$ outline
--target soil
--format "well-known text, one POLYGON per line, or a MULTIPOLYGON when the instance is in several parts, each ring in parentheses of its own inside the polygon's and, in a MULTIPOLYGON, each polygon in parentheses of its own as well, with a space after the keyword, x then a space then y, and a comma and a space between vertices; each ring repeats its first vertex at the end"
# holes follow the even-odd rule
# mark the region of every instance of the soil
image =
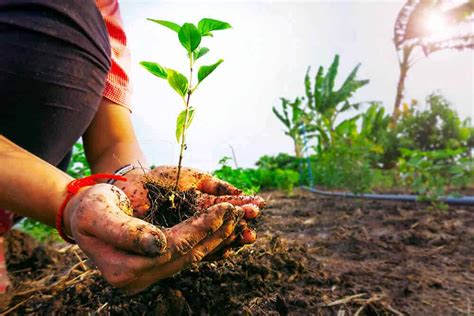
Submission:
POLYGON ((264 194, 269 206, 255 223, 260 237, 254 245, 242 248, 231 259, 196 265, 172 278, 160 282, 139 295, 128 297, 105 282, 76 246, 50 246, 39 245, 27 236, 16 231, 11 232, 9 238, 8 269, 15 288, 4 298, 4 306, 0 310, 12 314, 66 314, 167 315, 207 314, 216 315, 430 315, 472 315, 474 302, 474 207, 451 207, 447 212, 436 212, 421 204, 350 200, 313 195, 307 192, 298 191, 291 198, 279 192, 268 192, 264 194))
POLYGON ((148 198, 151 203, 150 208, 144 220, 157 226, 169 228, 191 217, 198 211, 197 202, 197 192, 193 189, 185 191, 178 191, 171 188, 151 182, 144 183, 144 185, 148 192, 148 198))

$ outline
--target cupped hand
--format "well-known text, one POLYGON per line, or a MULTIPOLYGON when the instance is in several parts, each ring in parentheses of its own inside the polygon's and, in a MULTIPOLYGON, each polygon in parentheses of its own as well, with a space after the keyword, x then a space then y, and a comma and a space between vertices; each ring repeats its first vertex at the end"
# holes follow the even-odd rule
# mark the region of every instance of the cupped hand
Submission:
POLYGON ((91 187, 84 188, 73 197, 66 207, 64 217, 64 228, 66 233, 73 237, 79 246, 98 268, 109 283, 116 287, 122 288, 131 293, 136 293, 146 288, 157 281, 171 276, 186 267, 201 260, 210 253, 220 248, 222 243, 232 235, 236 226, 244 216, 243 210, 228 203, 220 203, 213 206, 169 229, 161 229, 142 220, 125 214, 130 210, 130 203, 124 192, 114 186, 106 184, 98 184, 91 187))
MULTIPOLYGON (((215 177, 209 174, 195 169, 183 167, 181 171, 178 189, 183 192, 195 188, 197 195, 198 210, 204 210, 214 205, 225 202, 242 208, 245 214, 244 219, 249 220, 256 218, 259 214, 261 209, 265 206, 265 202, 261 197, 244 195, 241 191, 230 184, 215 177)), ((161 166, 147 172, 136 169, 135 173, 125 175, 129 181, 125 182, 117 181, 115 184, 127 194, 131 201, 132 207, 134 211, 134 216, 144 218, 150 207, 150 202, 148 198, 148 191, 143 184, 148 181, 152 181, 160 184, 166 187, 175 187, 177 172, 177 167, 171 166, 161 166)), ((235 236, 230 236, 235 245, 249 244, 255 242, 256 238, 256 232, 249 228, 246 221, 242 221, 239 226, 242 233, 235 236)))
MULTIPOLYGON (((182 167, 178 188, 179 191, 186 191, 194 188, 199 194, 198 198, 199 208, 204 209, 215 204, 223 202, 228 202, 234 205, 239 206, 251 204, 261 208, 265 206, 265 202, 260 196, 253 196, 243 195, 241 191, 230 184, 215 177, 208 173, 190 168, 182 167)), ((150 202, 147 196, 149 191, 142 185, 148 181, 158 183, 165 187, 169 187, 174 188, 177 174, 177 167, 169 166, 161 166, 149 171, 134 170, 136 172, 125 175, 128 180, 127 182, 118 181, 114 184, 124 191, 129 197, 136 216, 143 217, 150 207, 150 202)))

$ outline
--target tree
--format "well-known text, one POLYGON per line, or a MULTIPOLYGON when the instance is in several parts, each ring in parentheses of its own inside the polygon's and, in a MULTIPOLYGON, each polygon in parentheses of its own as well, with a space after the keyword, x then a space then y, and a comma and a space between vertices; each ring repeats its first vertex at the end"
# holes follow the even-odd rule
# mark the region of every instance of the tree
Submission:
POLYGON ((448 49, 454 49, 461 50, 470 48, 474 48, 474 33, 472 29, 472 25, 474 9, 474 0, 468 0, 455 6, 454 1, 444 0, 408 0, 403 6, 399 13, 394 26, 394 42, 397 52, 400 71, 394 107, 392 117, 392 125, 396 125, 405 88, 405 81, 409 70, 420 58, 427 57, 431 54, 438 51, 448 49))
POLYGON ((408 110, 403 112, 400 117, 398 125, 396 129, 398 138, 400 143, 400 147, 406 148, 411 150, 432 151, 453 149, 451 150, 463 149, 470 152, 469 142, 472 126, 470 120, 467 119, 463 121, 452 107, 450 103, 440 94, 433 93, 426 98, 426 107, 413 106, 408 110))

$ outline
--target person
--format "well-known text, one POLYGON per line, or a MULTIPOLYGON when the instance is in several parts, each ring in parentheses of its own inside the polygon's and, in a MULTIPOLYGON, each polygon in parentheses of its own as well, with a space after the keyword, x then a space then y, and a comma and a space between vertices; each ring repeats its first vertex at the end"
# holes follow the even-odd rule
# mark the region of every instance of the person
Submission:
MULTIPOLYGON (((179 188, 194 188, 200 192, 199 203, 201 210, 197 215, 169 229, 161 229, 140 219, 149 207, 146 190, 143 185, 143 178, 149 176, 166 179, 176 174, 176 167, 161 167, 144 174, 148 166, 135 134, 130 118, 131 114, 129 74, 129 55, 117 0, 0 0, 0 233, 5 233, 11 227, 14 217, 26 216, 58 228, 66 240, 76 243, 98 268, 109 283, 132 293, 141 291, 158 280, 171 276, 190 264, 220 253, 237 243, 254 242, 239 236, 237 229, 248 212, 256 214, 264 204, 262 198, 244 196, 236 188, 205 173, 184 167, 179 188), (102 179, 74 182, 72 177, 65 173, 71 157, 71 147, 82 136, 86 155, 93 174, 112 174, 125 165, 136 165, 113 184, 106 183, 106 179, 102 179), (131 208, 135 210, 135 217, 126 214, 131 208)), ((4 253, 4 239, 0 237, 0 291, 5 291, 8 284, 4 253)))

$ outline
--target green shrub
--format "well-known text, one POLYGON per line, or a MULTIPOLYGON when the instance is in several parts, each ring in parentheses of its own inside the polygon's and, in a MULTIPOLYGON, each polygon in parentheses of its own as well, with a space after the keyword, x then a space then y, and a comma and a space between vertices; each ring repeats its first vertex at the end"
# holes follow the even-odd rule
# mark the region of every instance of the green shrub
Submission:
POLYGON ((440 199, 446 195, 448 189, 458 189, 464 187, 471 182, 474 177, 474 163, 471 158, 461 156, 465 152, 465 148, 459 148, 455 150, 451 149, 428 151, 422 151, 405 149, 401 149, 402 157, 399 162, 399 169, 402 183, 416 193, 420 195, 420 200, 432 202, 440 207, 440 199))
POLYGON ((274 156, 265 155, 259 158, 260 159, 256 162, 256 166, 260 168, 272 170, 281 169, 292 170, 296 171, 299 169, 299 165, 302 159, 285 153, 280 153, 274 156))
POLYGON ((254 169, 260 182, 262 189, 277 189, 284 190, 291 195, 295 186, 298 185, 299 178, 299 174, 292 170, 288 170, 278 169, 274 170, 262 169, 254 169))
POLYGON ((470 142, 472 127, 469 120, 462 121, 456 111, 451 108, 451 105, 442 95, 433 93, 426 98, 426 106, 423 110, 416 102, 413 102, 411 108, 407 109, 403 112, 396 129, 399 140, 400 148, 406 148, 412 150, 428 151, 459 148, 472 149, 470 142))
POLYGON ((307 157, 303 158, 298 158, 294 156, 284 153, 280 153, 274 156, 263 155, 256 163, 256 164, 259 169, 267 169, 272 171, 283 170, 293 171, 294 173, 299 174, 299 185, 310 185, 311 182, 309 173, 308 160, 310 165, 314 165, 316 161, 316 157, 314 155, 307 157))
POLYGON ((399 179, 398 173, 396 169, 372 169, 372 188, 375 188, 383 191, 392 190, 398 185, 398 177, 399 179))
POLYGON ((271 169, 259 167, 255 169, 249 168, 232 168, 226 164, 230 158, 226 157, 220 160, 221 168, 215 171, 214 170, 214 175, 220 179, 226 181, 243 190, 247 194, 254 194, 263 189, 277 189, 284 190, 289 193, 293 192, 294 187, 298 184, 299 178, 298 172, 291 170, 286 170, 277 168, 271 169))
POLYGON ((315 181, 316 185, 321 185, 330 188, 347 189, 355 193, 361 193, 366 192, 373 188, 374 184, 374 170, 371 165, 372 163, 372 155, 380 150, 378 147, 363 139, 355 140, 339 139, 329 147, 319 153, 316 157, 316 161, 313 166, 315 181))
POLYGON ((245 194, 254 194, 258 192, 261 188, 261 184, 259 180, 256 176, 255 172, 240 168, 236 168, 234 169, 226 164, 229 157, 225 157, 220 160, 221 168, 213 172, 213 174, 220 179, 228 182, 240 189, 244 191, 245 194))

